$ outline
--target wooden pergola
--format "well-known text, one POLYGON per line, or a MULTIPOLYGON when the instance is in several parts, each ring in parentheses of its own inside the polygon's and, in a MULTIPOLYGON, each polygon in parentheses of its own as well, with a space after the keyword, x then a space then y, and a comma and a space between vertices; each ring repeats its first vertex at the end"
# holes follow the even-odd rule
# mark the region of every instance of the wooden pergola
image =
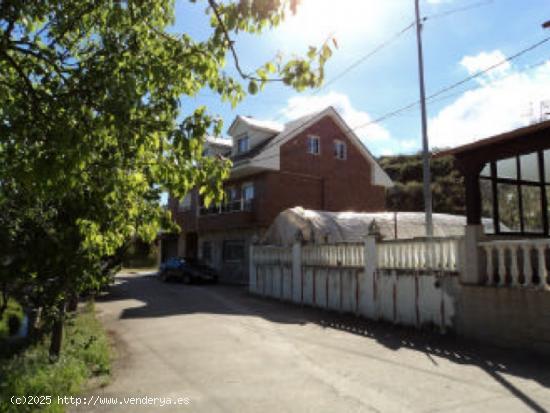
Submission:
POLYGON ((546 237, 550 235, 549 225, 550 181, 550 120, 549 120, 478 141, 436 154, 436 157, 452 155, 465 180, 467 220, 468 225, 480 225, 482 217, 482 184, 490 193, 489 201, 484 199, 494 221, 495 234, 502 234, 546 237), (517 203, 517 228, 507 228, 502 221, 502 207, 499 203, 509 202, 515 208, 513 203, 517 203), (531 224, 535 221, 536 225, 531 224))

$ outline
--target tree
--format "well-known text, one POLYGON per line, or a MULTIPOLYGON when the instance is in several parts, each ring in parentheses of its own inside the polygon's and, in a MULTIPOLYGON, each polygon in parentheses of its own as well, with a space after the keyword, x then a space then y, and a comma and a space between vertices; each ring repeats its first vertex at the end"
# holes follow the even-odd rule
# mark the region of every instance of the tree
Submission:
POLYGON ((195 96, 202 88, 209 88, 234 106, 247 95, 241 82, 246 82, 248 93, 254 94, 268 82, 282 82, 298 90, 321 85, 324 65, 332 53, 328 43, 309 49, 306 58, 294 58, 286 62, 279 57, 263 64, 253 73, 247 73, 240 66, 232 36, 241 31, 257 33, 280 23, 286 14, 296 9, 298 0, 243 0, 221 4, 208 0, 206 10, 210 17, 211 35, 205 40, 196 40, 187 34, 172 34, 167 30, 174 21, 174 2, 163 0, 48 0, 37 2, 5 0, 0 4, 0 209, 0 237, 6 246, 0 258, 3 290, 44 308, 54 325, 51 354, 58 356, 65 304, 70 294, 105 283, 115 255, 135 235, 146 241, 153 239, 160 227, 171 225, 170 214, 159 205, 161 191, 167 191, 180 198, 197 185, 207 204, 223 199, 222 180, 228 177, 230 163, 224 159, 202 158, 202 145, 208 133, 218 134, 222 126, 221 121, 200 106, 178 124, 181 95, 195 96), (230 55, 241 79, 231 76, 225 69, 226 55, 230 55))
MULTIPOLYGON (((398 211, 423 211, 424 205, 422 178, 422 157, 420 153, 413 155, 384 156, 378 161, 395 183, 395 186, 388 191, 387 200, 387 206, 389 210, 398 211)), ((436 158, 431 160, 433 207, 435 212, 465 215, 464 189, 463 179, 460 173, 455 167, 452 157, 436 158)))

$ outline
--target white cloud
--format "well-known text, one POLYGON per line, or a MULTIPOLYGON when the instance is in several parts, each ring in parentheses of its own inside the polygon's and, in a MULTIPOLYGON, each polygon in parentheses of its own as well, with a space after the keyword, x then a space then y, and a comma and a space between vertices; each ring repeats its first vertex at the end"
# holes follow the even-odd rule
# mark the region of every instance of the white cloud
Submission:
POLYGON ((393 148, 384 147, 378 151, 377 152, 377 156, 392 156, 396 155, 395 149, 393 148))
POLYGON ((408 152, 414 151, 419 149, 421 145, 421 144, 420 140, 408 139, 410 140, 403 140, 399 141, 401 147, 403 151, 408 152))
MULTIPOLYGON (((372 120, 371 116, 366 112, 355 108, 350 101, 347 95, 336 92, 331 92, 327 94, 315 96, 298 96, 288 99, 287 106, 281 111, 287 120, 292 120, 305 115, 322 110, 329 106, 333 106, 351 128, 368 123, 372 120)), ((374 124, 357 130, 356 133, 365 144, 374 141, 390 140, 390 134, 388 130, 379 124, 374 124)))
MULTIPOLYGON (((476 89, 465 92, 453 102, 445 107, 436 115, 430 119, 429 132, 431 147, 454 147, 520 127, 528 124, 539 115, 540 102, 550 99, 550 60, 544 64, 532 70, 523 72, 509 66, 495 74, 484 76, 477 79, 480 87, 476 89)), ((463 58, 461 64, 470 72, 474 72, 485 67, 503 56, 500 50, 488 53, 481 53, 477 56, 463 58)))
POLYGON ((479 77, 480 81, 482 82, 488 79, 491 80, 498 78, 510 72, 511 66, 510 62, 506 61, 506 56, 499 50, 495 50, 491 52, 482 52, 474 56, 465 56, 460 63, 471 75, 484 70, 499 63, 505 62, 491 70, 484 75, 479 77))

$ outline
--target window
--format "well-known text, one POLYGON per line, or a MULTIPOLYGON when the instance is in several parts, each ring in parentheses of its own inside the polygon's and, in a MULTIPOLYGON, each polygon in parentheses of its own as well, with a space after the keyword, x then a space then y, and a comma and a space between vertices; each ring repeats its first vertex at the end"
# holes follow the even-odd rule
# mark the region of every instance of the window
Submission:
POLYGON ((523 216, 524 231, 527 232, 539 233, 543 232, 543 222, 541 188, 535 186, 521 185, 522 194, 523 216))
POLYGON ((254 187, 252 183, 247 183, 242 186, 242 196, 245 202, 246 201, 251 201, 254 197, 254 187))
POLYGON ((480 181, 482 217, 493 217, 495 233, 543 235, 550 235, 549 223, 550 219, 550 150, 538 151, 488 163, 484 167, 479 176, 480 181))
POLYGON ((233 201, 237 200, 238 194, 237 188, 233 187, 229 187, 227 188, 226 189, 226 196, 228 201, 233 201))
POLYGON ((505 183, 497 183, 499 221, 499 228, 500 232, 520 232, 521 228, 520 225, 519 193, 516 185, 505 183))
POLYGON ((227 187, 225 191, 226 191, 226 198, 225 203, 222 208, 223 212, 231 212, 240 210, 240 201, 238 192, 238 188, 234 187, 227 187))
POLYGON ((345 142, 337 140, 335 140, 334 143, 334 154, 337 159, 345 160, 347 156, 346 146, 345 142))
POLYGON ((536 182, 540 182, 540 172, 538 158, 538 153, 530 153, 532 154, 524 155, 520 156, 521 175, 521 179, 527 181, 536 182))
POLYGON ((204 241, 202 244, 202 258, 204 261, 211 262, 212 260, 212 243, 209 241, 204 241))
POLYGON ((493 216, 493 191, 492 184, 491 180, 487 179, 480 179, 481 204, 481 208, 482 218, 489 218, 493 216))
POLYGON ((243 153, 248 151, 249 149, 249 140, 248 136, 244 136, 244 137, 238 139, 237 143, 237 147, 238 153, 243 153))
POLYGON ((517 179, 517 162, 516 158, 510 158, 498 161, 497 162, 497 177, 500 178, 517 179))
POLYGON ((223 242, 223 260, 227 262, 236 261, 240 261, 244 260, 245 254, 245 245, 244 241, 240 240, 228 240, 223 242))
POLYGON ((544 172, 545 180, 546 184, 550 184, 550 149, 544 151, 544 172))
POLYGON ((191 209, 191 194, 188 193, 180 202, 179 205, 179 210, 182 211, 187 211, 191 209))
POLYGON ((307 152, 310 154, 319 155, 320 153, 320 140, 319 136, 309 135, 307 139, 307 152))

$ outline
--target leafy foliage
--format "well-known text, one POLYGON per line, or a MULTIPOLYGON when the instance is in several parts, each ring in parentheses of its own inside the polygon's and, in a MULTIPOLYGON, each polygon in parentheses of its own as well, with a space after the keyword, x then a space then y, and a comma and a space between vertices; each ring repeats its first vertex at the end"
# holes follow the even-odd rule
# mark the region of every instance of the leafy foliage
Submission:
POLYGON ((76 291, 98 287, 107 281, 121 249, 133 236, 150 242, 161 227, 173 229, 169 213, 159 203, 161 191, 166 191, 181 199, 193 186, 199 188, 207 203, 221 201, 223 197, 222 181, 228 177, 230 164, 228 160, 202 157, 202 146, 207 134, 219 134, 223 123, 204 107, 181 108, 180 96, 193 96, 206 87, 234 106, 247 95, 242 84, 225 70, 227 53, 232 53, 235 66, 253 95, 269 81, 280 81, 299 90, 319 85, 324 77, 323 66, 332 53, 327 43, 309 53, 306 58, 293 58, 285 63, 281 57, 264 64, 252 75, 242 72, 231 35, 242 31, 256 33, 280 23, 285 14, 296 9, 297 0, 244 0, 219 4, 209 0, 205 11, 211 15, 211 35, 198 41, 186 33, 176 34, 167 31, 174 22, 174 0, 51 0, 39 1, 7 0, 0 3, 0 183, 0 286, 25 305, 42 306, 56 319, 60 302, 76 291), (182 109, 191 114, 178 123, 182 109))
MULTIPOLYGON (((389 210, 398 211, 424 211, 423 189, 422 154, 413 155, 384 156, 379 159, 380 164, 396 184, 388 191, 387 200, 387 206, 389 210)), ((460 172, 455 168, 452 157, 444 157, 431 160, 433 208, 434 212, 465 215, 465 198, 463 179, 460 172)))
POLYGON ((0 412, 15 412, 36 411, 36 406, 30 405, 14 405, 9 402, 10 396, 51 395, 52 404, 44 406, 44 411, 53 412, 63 412, 65 407, 57 404, 57 396, 69 396, 74 395, 81 391, 84 383, 88 378, 98 377, 104 380, 110 372, 111 364, 111 357, 108 339, 100 324, 95 318, 93 303, 88 303, 82 312, 67 320, 67 338, 63 345, 64 353, 56 364, 49 363, 47 355, 48 349, 47 342, 39 342, 10 360, 2 360, 0 371, 2 386, 0 386, 0 397, 5 403, 0 403, 0 412))

